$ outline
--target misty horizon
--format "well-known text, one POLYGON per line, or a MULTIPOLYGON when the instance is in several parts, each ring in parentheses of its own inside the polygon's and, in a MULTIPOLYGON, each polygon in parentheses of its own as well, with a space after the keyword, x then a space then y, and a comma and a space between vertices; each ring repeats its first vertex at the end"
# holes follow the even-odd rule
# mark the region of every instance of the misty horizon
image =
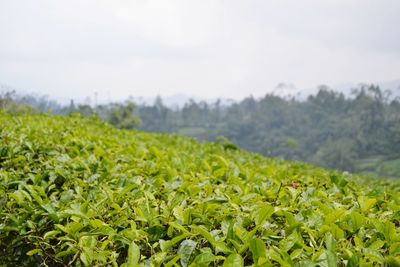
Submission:
POLYGON ((131 101, 139 105, 153 105, 157 100, 157 98, 161 98, 163 104, 168 107, 176 107, 180 108, 191 101, 200 102, 204 102, 210 104, 220 101, 224 105, 228 105, 242 101, 248 98, 261 99, 268 95, 273 95, 281 97, 285 99, 294 99, 302 101, 306 100, 310 96, 315 96, 320 89, 329 90, 333 91, 337 93, 342 93, 347 98, 351 97, 358 90, 365 89, 372 85, 380 88, 382 92, 389 96, 389 99, 394 99, 400 97, 400 80, 387 81, 368 84, 364 83, 352 84, 354 83, 344 83, 333 86, 329 86, 325 84, 321 84, 315 88, 302 91, 297 89, 294 85, 281 83, 272 90, 267 90, 263 95, 256 95, 250 94, 240 98, 235 98, 227 96, 213 97, 206 97, 199 95, 191 95, 183 93, 178 93, 170 95, 155 95, 151 96, 129 95, 126 97, 114 100, 109 92, 105 98, 96 92, 91 95, 87 95, 83 97, 60 98, 53 95, 46 95, 34 91, 13 87, 9 85, 0 83, 0 94, 12 93, 17 98, 22 99, 26 97, 32 97, 36 99, 42 99, 46 101, 54 102, 62 106, 71 104, 72 101, 77 104, 89 105, 93 107, 99 105, 129 101, 131 101))

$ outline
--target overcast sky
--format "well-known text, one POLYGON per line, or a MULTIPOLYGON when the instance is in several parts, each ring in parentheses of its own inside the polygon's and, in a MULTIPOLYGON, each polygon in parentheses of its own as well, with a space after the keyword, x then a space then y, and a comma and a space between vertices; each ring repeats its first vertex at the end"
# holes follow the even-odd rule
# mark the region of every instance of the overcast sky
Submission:
POLYGON ((300 0, 296 1, 280 0, 226 0, 170 1, 120 0, 0 0, 0 83, 53 97, 62 98, 93 96, 97 92, 100 99, 122 99, 131 96, 171 95, 181 93, 194 96, 239 98, 250 95, 260 96, 272 91, 280 83, 292 84, 300 91, 322 84, 332 85, 345 82, 371 82, 400 79, 400 0, 300 0))

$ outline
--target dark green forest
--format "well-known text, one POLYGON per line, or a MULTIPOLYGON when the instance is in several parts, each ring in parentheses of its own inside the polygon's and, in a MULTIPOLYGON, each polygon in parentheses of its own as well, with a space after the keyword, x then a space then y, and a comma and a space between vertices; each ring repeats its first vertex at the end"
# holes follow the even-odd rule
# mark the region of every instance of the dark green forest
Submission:
POLYGON ((353 172, 369 172, 384 176, 400 176, 400 99, 390 99, 390 94, 382 92, 380 88, 375 86, 367 86, 354 91, 352 96, 346 98, 343 94, 332 91, 325 87, 321 87, 318 93, 309 97, 304 101, 269 94, 259 100, 249 97, 240 102, 227 106, 221 106, 220 101, 210 105, 204 102, 198 103, 192 101, 188 103, 181 109, 173 110, 166 107, 159 101, 152 106, 137 106, 137 112, 142 122, 140 129, 150 131, 175 132, 191 136, 201 140, 213 141, 218 139, 223 141, 222 136, 246 150, 258 152, 266 156, 309 162, 321 166, 353 172))
POLYGON ((87 105, 76 105, 72 100, 69 105, 63 106, 44 97, 18 96, 12 93, 2 94, 2 108, 24 112, 44 111, 60 114, 80 113, 84 116, 97 116, 120 128, 130 129, 134 128, 146 131, 155 132, 177 133, 193 137, 201 141, 221 142, 229 146, 237 146, 242 149, 256 152, 269 157, 274 157, 311 163, 320 166, 352 172, 362 172, 387 177, 400 177, 400 98, 392 97, 390 92, 381 90, 378 86, 368 85, 353 90, 351 94, 346 96, 342 93, 336 92, 322 85, 317 93, 302 100, 292 97, 285 97, 269 94, 261 98, 248 97, 239 102, 225 105, 220 99, 212 103, 191 100, 182 107, 167 107, 159 96, 152 105, 136 104, 130 101, 93 106, 87 105), (13 101, 20 104, 17 108, 10 105, 13 101))

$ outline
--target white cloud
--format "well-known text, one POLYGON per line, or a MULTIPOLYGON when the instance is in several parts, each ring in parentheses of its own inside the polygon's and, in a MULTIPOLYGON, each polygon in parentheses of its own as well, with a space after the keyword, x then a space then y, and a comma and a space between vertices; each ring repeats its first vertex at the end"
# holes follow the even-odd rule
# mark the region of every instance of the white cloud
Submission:
POLYGON ((321 84, 399 79, 400 57, 400 18, 396 12, 400 9, 400 2, 394 0, 390 1, 358 0, 353 1, 337 0, 318 1, 314 0, 291 1, 287 0, 273 1, 206 0, 202 1, 176 0, 169 1, 121 0, 107 1, 85 0, 57 1, 43 0, 17 1, 0 1, 0 81, 23 88, 32 88, 45 94, 69 98, 91 95, 96 91, 101 95, 111 94, 116 98, 123 98, 129 95, 166 95, 182 92, 190 95, 241 97, 251 94, 260 95, 272 90, 280 82, 295 84, 298 89, 311 88, 321 84))

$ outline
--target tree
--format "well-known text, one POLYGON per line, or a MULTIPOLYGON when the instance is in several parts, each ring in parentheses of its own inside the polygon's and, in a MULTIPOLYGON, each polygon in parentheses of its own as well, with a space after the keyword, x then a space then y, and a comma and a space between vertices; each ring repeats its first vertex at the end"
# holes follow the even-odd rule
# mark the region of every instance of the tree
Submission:
POLYGON ((108 112, 107 117, 107 121, 113 125, 119 128, 126 129, 132 129, 136 127, 140 124, 140 120, 135 114, 134 116, 135 104, 129 101, 124 104, 112 104, 108 112))

